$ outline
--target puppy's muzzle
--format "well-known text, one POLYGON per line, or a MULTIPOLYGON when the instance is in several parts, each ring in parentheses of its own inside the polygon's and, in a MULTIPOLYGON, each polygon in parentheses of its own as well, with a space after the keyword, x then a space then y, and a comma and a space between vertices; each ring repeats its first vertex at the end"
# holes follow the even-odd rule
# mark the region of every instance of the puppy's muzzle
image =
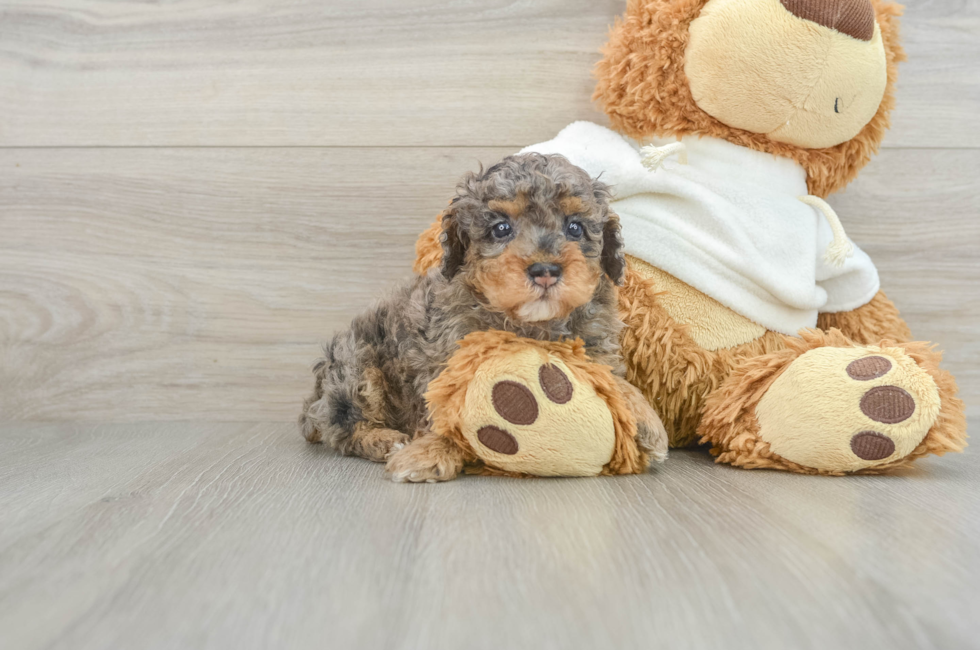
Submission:
POLYGON ((552 286, 558 282, 562 273, 562 266, 552 263, 542 263, 538 262, 531 265, 527 271, 529 277, 534 284, 546 289, 552 286))

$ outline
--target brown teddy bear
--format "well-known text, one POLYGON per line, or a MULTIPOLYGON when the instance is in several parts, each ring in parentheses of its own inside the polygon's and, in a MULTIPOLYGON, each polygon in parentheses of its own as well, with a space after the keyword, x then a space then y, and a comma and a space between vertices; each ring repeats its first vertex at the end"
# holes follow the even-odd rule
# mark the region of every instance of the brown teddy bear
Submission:
MULTIPOLYGON (((625 17, 616 22, 598 68, 596 96, 615 130, 588 123, 572 123, 553 140, 525 150, 562 154, 611 186, 627 245, 628 271, 620 295, 628 376, 660 413, 674 447, 708 443, 720 463, 814 474, 878 473, 901 467, 922 456, 963 450, 967 436, 964 412, 953 377, 939 367, 941 357, 929 344, 915 342, 893 303, 881 292, 874 263, 848 239, 834 211, 822 199, 849 184, 877 150, 890 120, 898 62, 905 58, 897 37, 901 6, 880 0, 630 0, 625 17)), ((450 390, 458 402, 451 422, 445 417, 448 394, 434 390, 430 404, 443 434, 474 427, 488 415, 465 379, 450 390)), ((439 220, 419 239, 416 271, 424 272, 438 263, 439 220)), ((646 461, 633 451, 605 474, 641 471, 646 461)), ((483 361, 506 365, 508 349, 485 348, 483 361)), ((472 457, 488 457, 477 438, 465 443, 472 457)), ((488 366, 480 381, 492 385, 495 371, 488 366)), ((525 463, 516 473, 541 473, 525 463)), ((617 406, 605 396, 614 417, 617 406)))

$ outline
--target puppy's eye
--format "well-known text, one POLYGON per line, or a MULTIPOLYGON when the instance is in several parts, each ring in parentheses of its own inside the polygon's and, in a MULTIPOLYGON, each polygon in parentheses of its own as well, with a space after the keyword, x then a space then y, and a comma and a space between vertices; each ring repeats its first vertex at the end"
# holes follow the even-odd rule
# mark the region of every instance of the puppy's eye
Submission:
POLYGON ((568 238, 573 239, 578 239, 582 237, 584 233, 584 230, 582 224, 576 221, 570 221, 566 227, 566 234, 568 238))
POLYGON ((492 233, 495 239, 504 239, 508 237, 512 232, 512 227, 509 223, 505 222, 500 222, 492 227, 492 233))

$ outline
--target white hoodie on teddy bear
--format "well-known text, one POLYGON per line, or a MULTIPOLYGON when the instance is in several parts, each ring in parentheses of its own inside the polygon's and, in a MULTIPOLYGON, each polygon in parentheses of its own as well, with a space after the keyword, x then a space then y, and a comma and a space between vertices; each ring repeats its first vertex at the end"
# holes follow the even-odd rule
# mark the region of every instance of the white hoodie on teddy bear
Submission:
POLYGON ((521 153, 560 154, 612 187, 613 199, 611 206, 621 219, 626 252, 672 275, 743 316, 768 329, 790 335, 817 325, 817 313, 849 311, 868 303, 880 289, 877 271, 869 256, 849 242, 830 207, 815 197, 808 197, 805 171, 795 161, 752 150, 715 138, 686 137, 680 140, 654 140, 664 154, 680 153, 680 161, 664 160, 657 168, 643 157, 649 150, 609 129, 589 122, 576 122, 563 129, 554 140, 524 148, 521 153), (833 248, 835 260, 828 259, 833 248))

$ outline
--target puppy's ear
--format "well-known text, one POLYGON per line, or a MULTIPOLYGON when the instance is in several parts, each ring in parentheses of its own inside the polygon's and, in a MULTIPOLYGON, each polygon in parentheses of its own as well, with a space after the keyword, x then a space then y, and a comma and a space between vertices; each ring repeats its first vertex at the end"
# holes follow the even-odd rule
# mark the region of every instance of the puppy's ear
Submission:
POLYGON ((623 250, 624 244, 619 217, 608 206, 611 195, 610 188, 597 178, 593 182, 593 194, 600 206, 606 217, 603 230, 603 246, 601 254, 601 264, 604 272, 618 287, 624 283, 626 265, 623 250))
POLYGON ((468 238, 458 222, 456 211, 452 205, 443 214, 442 219, 443 233, 439 236, 443 251, 441 270, 446 279, 452 279, 464 264, 466 249, 469 243, 468 238))
POLYGON ((616 285, 620 286, 624 283, 626 262, 623 251, 624 243, 622 236, 619 217, 609 210, 607 220, 604 225, 603 232, 603 246, 601 254, 601 264, 604 272, 616 285))

